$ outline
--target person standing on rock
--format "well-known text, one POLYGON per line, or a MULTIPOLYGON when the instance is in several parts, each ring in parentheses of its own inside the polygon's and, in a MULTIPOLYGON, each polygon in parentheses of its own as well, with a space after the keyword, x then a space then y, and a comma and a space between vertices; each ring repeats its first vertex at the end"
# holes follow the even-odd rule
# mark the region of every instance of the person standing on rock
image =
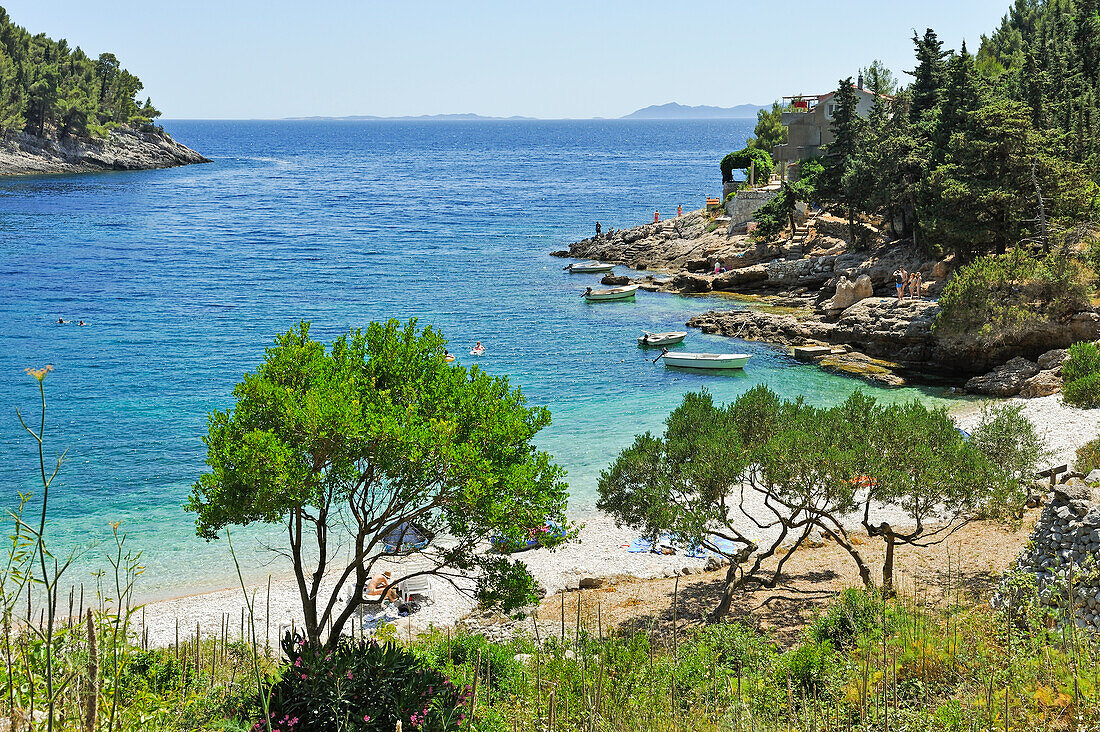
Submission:
POLYGON ((654 216, 654 223, 658 223, 660 219, 659 211, 655 209, 654 216))
POLYGON ((899 305, 903 300, 906 286, 908 285, 908 279, 906 270, 903 268, 899 268, 892 273, 894 274, 898 300, 899 305))
POLYGON ((682 215, 682 204, 678 204, 677 211, 677 217, 681 217, 682 215))
POLYGON ((598 240, 601 236, 601 225, 599 221, 598 220, 595 224, 595 238, 598 240))
POLYGON ((911 277, 912 287, 912 294, 915 300, 920 300, 922 297, 923 278, 921 272, 918 271, 913 273, 911 277))

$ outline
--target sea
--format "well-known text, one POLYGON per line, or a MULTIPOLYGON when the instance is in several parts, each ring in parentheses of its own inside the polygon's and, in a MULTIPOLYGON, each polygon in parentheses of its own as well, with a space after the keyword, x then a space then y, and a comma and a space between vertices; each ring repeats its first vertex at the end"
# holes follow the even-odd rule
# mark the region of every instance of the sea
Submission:
MULTIPOLYGON (((183 508, 192 485, 204 471, 207 414, 233 406, 233 386, 257 366, 276 335, 307 319, 313 336, 326 341, 373 320, 416 318, 443 331, 460 361, 506 377, 534 403, 549 407, 554 421, 536 439, 568 473, 571 515, 581 520, 594 512, 598 475, 640 433, 657 430, 686 392, 704 389, 726 402, 758 383, 817 404, 834 404, 859 387, 888 400, 946 398, 938 389, 880 389, 797 362, 777 347, 690 332, 686 344, 693 350, 753 354, 744 372, 700 373, 667 368, 635 343, 641 332, 681 329, 693 313, 743 306, 731 298, 640 293, 634 302, 587 304, 580 293, 599 276, 568 274, 550 253, 591 234, 596 226, 623 228, 700 206, 721 191, 719 159, 746 143, 753 121, 179 121, 165 122, 167 131, 214 162, 167 170, 30 177, 0 181, 0 460, 4 467, 0 506, 10 511, 27 494, 29 513, 38 511, 42 493, 36 441, 20 424, 17 413, 36 431, 41 417, 37 383, 24 369, 53 365, 46 379, 45 455, 48 473, 64 454, 50 493, 47 543, 58 558, 77 552, 67 581, 93 583, 113 550, 112 526, 126 536, 126 550, 142 553, 138 597, 166 597, 231 586, 236 574, 224 541, 209 543, 195 536, 194 517, 183 508), (467 352, 480 339, 488 353, 475 360, 467 352)), ((280 538, 276 528, 260 527, 237 533, 234 543, 247 576, 285 571, 284 561, 268 548, 280 538)))

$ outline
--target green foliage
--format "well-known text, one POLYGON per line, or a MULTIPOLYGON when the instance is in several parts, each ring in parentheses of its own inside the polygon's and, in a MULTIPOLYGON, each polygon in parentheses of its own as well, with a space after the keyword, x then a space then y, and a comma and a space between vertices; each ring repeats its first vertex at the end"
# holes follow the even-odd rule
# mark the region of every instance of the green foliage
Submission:
POLYGON ((939 299, 940 309, 932 329, 937 336, 948 338, 978 338, 980 342, 993 345, 1013 339, 1042 323, 1056 322, 1087 306, 1089 289, 1085 273, 1075 260, 1054 253, 1043 256, 1035 256, 1021 248, 1015 248, 1004 255, 985 255, 960 268, 944 288, 939 299))
MULTIPOLYGON (((944 408, 929 409, 918 402, 882 405, 858 390, 842 404, 831 408, 816 408, 800 400, 783 402, 765 386, 756 386, 727 406, 716 406, 707 392, 686 394, 682 404, 667 417, 664 435, 642 434, 600 475, 598 507, 650 538, 670 532, 695 545, 709 546, 715 533, 729 539, 736 547, 722 551, 733 561, 743 561, 749 550, 758 550, 758 556, 771 556, 789 532, 796 535, 816 527, 834 537, 853 558, 865 583, 871 584, 870 571, 857 545, 847 539, 844 516, 861 515, 866 533, 887 543, 888 551, 883 567, 883 586, 893 582, 892 545, 920 540, 930 522, 949 526, 990 510, 991 504, 1019 505, 1024 478, 1028 455, 1006 455, 1003 466, 993 466, 979 445, 965 440, 944 408), (740 531, 741 507, 749 499, 770 507, 767 519, 785 531, 769 548, 759 547, 740 531), (876 514, 882 506, 899 510, 916 529, 897 530, 876 514)), ((760 570, 760 559, 743 573, 727 576, 731 589, 760 570)), ((1022 437, 1016 444, 1020 452, 1031 448, 1022 437)))
POLYGON ((136 99, 143 86, 139 79, 122 68, 114 54, 105 53, 93 60, 79 48, 70 49, 65 40, 54 41, 43 34, 33 35, 23 28, 13 24, 5 11, 0 7, 0 134, 21 130, 37 136, 102 136, 108 124, 127 125, 149 131, 160 114, 147 99, 143 106, 136 99))
MULTIPOLYGON (((970 443, 986 457, 988 467, 999 476, 994 485, 1023 486, 1033 477, 1042 464, 1051 454, 1047 442, 1038 432, 1034 424, 1022 414, 1023 405, 983 403, 978 423, 971 432, 970 443)), ((1005 518, 1019 507, 1019 496, 993 494, 982 508, 983 516, 1005 518)))
POLYGON ((727 154, 722 160, 720 165, 723 182, 731 182, 733 178, 733 170, 742 168, 747 179, 750 167, 755 164, 756 182, 766 182, 774 167, 770 151, 754 147, 747 147, 738 151, 727 154))
MULTIPOLYGON (((428 667, 417 655, 394 644, 344 638, 332 646, 312 642, 288 633, 281 644, 288 663, 270 690, 272 726, 292 732, 318 732, 334 730, 391 732, 399 721, 409 728, 435 732, 460 729, 470 691, 459 691, 444 675, 428 667)), ((261 719, 252 728, 256 732, 266 727, 261 719)))
POLYGON ((1100 467, 1100 438, 1094 438, 1077 449, 1075 455, 1074 470, 1086 475, 1092 471, 1100 467))
POLYGON ((882 618, 883 610, 881 597, 864 589, 850 588, 841 592, 837 599, 823 612, 819 614, 807 629, 808 637, 818 644, 827 644, 843 653, 855 647, 857 639, 861 637, 873 637, 882 630, 882 618))
POLYGON ((820 642, 811 641, 805 642, 781 655, 774 671, 774 682, 779 686, 789 686, 797 698, 802 699, 806 698, 828 700, 833 699, 838 688, 839 675, 838 657, 829 641, 820 642))
MULTIPOLYGON (((530 444, 536 433, 550 422, 548 410, 527 406, 524 396, 505 379, 445 361, 445 340, 435 330, 393 320, 353 330, 335 340, 330 348, 310 338, 308 322, 278 337, 257 373, 247 374, 234 391, 236 407, 209 416, 207 465, 211 469, 195 483, 187 509, 195 512, 198 535, 213 540, 226 527, 260 522, 286 525, 295 572, 306 585, 318 566, 346 561, 347 572, 332 590, 323 595, 317 587, 303 599, 307 634, 315 641, 331 618, 334 638, 360 602, 342 603, 341 596, 348 591, 360 599, 374 563, 383 554, 386 533, 411 521, 432 540, 419 553, 444 568, 479 572, 479 597, 510 610, 530 603, 536 586, 523 564, 478 549, 487 535, 517 542, 548 520, 565 527, 566 489, 560 468, 530 444), (348 557, 329 540, 329 528, 339 526, 358 549, 348 557)), ((543 540, 550 547, 569 538, 567 532, 543 540)))
POLYGON ((752 149, 758 149, 768 153, 769 159, 775 147, 787 143, 787 128, 782 122, 782 115, 785 108, 778 102, 774 102, 771 108, 758 110, 757 121, 754 131, 754 137, 749 138, 746 143, 746 147, 752 149))
POLYGON ((1062 366, 1062 373, 1064 381, 1063 392, 1063 400, 1068 404, 1085 408, 1093 408, 1100 407, 1100 350, 1094 342, 1081 342, 1072 345, 1069 350, 1069 356, 1062 366))
POLYGON ((516 643, 511 646, 489 642, 484 636, 461 632, 453 634, 436 632, 423 644, 422 651, 431 665, 445 671, 456 666, 478 664, 478 673, 482 683, 490 683, 495 690, 508 691, 520 676, 521 666, 515 659, 516 653, 531 650, 524 645, 516 643))

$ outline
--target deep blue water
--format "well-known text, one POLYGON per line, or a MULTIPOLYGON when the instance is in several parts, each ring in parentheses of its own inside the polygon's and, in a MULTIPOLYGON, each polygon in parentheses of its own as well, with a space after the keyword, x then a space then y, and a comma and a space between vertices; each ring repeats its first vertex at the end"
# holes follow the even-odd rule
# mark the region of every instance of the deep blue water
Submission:
MULTIPOLYGON (((45 177, 0 181, 0 458, 5 466, 3 505, 14 505, 17 490, 37 491, 34 445, 15 420, 15 410, 37 417, 37 385, 22 369, 50 363, 56 370, 48 376, 48 454, 70 450, 54 490, 52 535, 55 546, 93 543, 108 535, 110 522, 120 521, 149 568, 140 588, 148 595, 223 584, 232 571, 224 547, 210 547, 193 535, 193 517, 181 510, 190 486, 203 469, 206 413, 231 405, 231 390, 244 372, 255 368, 274 335, 304 318, 312 321, 312 335, 326 339, 373 319, 417 317, 442 329, 460 355, 479 339, 490 349, 479 365, 522 386, 532 402, 548 405, 555 421, 538 439, 568 471, 574 513, 592 512, 596 476, 637 432, 656 428, 685 392, 705 386, 723 401, 760 382, 822 404, 839 400, 860 384, 795 362, 774 348, 690 333, 692 348, 754 353, 744 373, 722 376, 677 371, 651 364, 633 340, 642 331, 681 328, 688 317, 720 302, 640 292, 635 303, 585 304, 579 295, 592 276, 568 275, 548 253, 590 233, 595 220, 617 228, 674 212, 678 203, 692 210, 720 191, 719 158, 742 145, 752 126, 746 121, 638 122, 613 121, 409 123, 176 121, 165 125, 176 138, 215 160, 212 164, 160 171, 45 177), (58 317, 89 325, 57 325, 58 317)), ((104 563, 95 547, 77 565, 76 579, 104 563)), ((244 546, 247 570, 264 573, 261 555, 244 546)), ((918 392, 900 389, 883 395, 907 399, 918 392)))

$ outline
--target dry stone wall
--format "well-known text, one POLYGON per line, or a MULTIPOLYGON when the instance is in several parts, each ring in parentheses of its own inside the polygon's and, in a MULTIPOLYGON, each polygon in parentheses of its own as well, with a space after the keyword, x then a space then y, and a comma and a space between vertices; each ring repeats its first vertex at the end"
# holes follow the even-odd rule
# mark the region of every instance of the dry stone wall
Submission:
MULTIPOLYGON (((1015 568, 1018 572, 1033 575, 1036 581, 1039 602, 1046 607, 1063 611, 1072 607, 1078 626, 1100 631, 1100 573, 1097 562, 1100 551, 1100 481, 1099 469, 1084 479, 1072 477, 1065 484, 1056 486, 1034 529, 1028 546, 1018 559, 1015 568)), ((1035 598, 1026 596, 1007 578, 994 602, 999 605, 1028 602, 1035 598)))

